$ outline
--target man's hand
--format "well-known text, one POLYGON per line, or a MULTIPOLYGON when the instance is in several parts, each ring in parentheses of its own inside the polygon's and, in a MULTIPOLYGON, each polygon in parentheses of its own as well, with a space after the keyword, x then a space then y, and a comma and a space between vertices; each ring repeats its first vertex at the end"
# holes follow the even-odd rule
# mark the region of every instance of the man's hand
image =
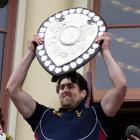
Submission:
POLYGON ((103 35, 96 38, 96 42, 102 46, 102 50, 107 49, 109 49, 111 40, 109 33, 105 32, 104 31, 103 35))
POLYGON ((34 54, 37 46, 42 44, 44 42, 43 38, 39 37, 38 35, 34 35, 32 39, 29 43, 28 48, 29 50, 34 52, 34 54))

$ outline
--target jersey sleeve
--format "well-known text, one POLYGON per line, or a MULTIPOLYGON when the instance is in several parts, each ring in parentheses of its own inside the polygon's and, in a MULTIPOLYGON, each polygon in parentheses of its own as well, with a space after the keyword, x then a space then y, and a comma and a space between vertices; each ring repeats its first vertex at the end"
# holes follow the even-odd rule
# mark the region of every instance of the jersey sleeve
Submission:
POLYGON ((94 106, 94 110, 95 109, 97 114, 98 120, 101 126, 107 135, 109 136, 109 135, 111 128, 112 125, 114 120, 114 117, 108 117, 104 112, 102 108, 100 103, 96 103, 94 106))
POLYGON ((32 115, 31 117, 27 118, 24 119, 27 121, 27 122, 31 127, 34 132, 39 123, 43 114, 48 108, 47 107, 36 102, 36 106, 35 110, 32 115))

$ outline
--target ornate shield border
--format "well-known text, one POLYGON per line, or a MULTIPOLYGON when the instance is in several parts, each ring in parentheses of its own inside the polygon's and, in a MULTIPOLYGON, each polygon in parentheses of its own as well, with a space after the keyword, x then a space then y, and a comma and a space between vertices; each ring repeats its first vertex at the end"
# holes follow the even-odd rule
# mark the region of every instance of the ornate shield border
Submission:
MULTIPOLYGON (((92 25, 95 26, 96 24, 97 32, 96 37, 99 36, 101 36, 106 30, 107 29, 104 21, 101 17, 92 11, 85 8, 78 7, 76 8, 66 9, 66 10, 59 12, 51 16, 44 21, 38 30, 38 35, 44 39, 44 43, 41 45, 37 46, 36 53, 37 58, 40 63, 45 70, 49 73, 54 76, 59 76, 59 75, 73 71, 83 66, 84 65, 94 57, 98 53, 100 49, 100 45, 95 42, 95 38, 93 39, 91 43, 82 54, 79 55, 75 58, 69 61, 68 59, 65 63, 62 63, 61 65, 61 60, 63 61, 63 59, 60 60, 58 66, 56 62, 57 62, 58 58, 53 57, 53 61, 52 59, 48 53, 46 49, 47 46, 44 46, 49 42, 45 41, 49 38, 46 37, 50 31, 48 33, 48 30, 52 30, 53 28, 49 27, 53 25, 53 26, 60 22, 65 20, 68 16, 73 18, 73 16, 79 15, 82 17, 83 15, 85 19, 86 16, 88 20, 87 21, 89 26, 91 27, 92 25)), ((73 42, 69 41, 71 39, 67 39, 66 34, 63 34, 62 38, 58 41, 61 42, 64 46, 68 47, 73 45, 71 44, 78 40, 79 34, 77 31, 78 27, 78 23, 71 24, 71 23, 66 27, 68 27, 65 31, 67 34, 71 29, 74 34, 72 32, 71 34, 76 36, 73 42)), ((61 26, 65 26, 64 25, 60 25, 58 28, 61 26)), ((57 41, 53 43, 55 44, 56 42, 59 43, 57 41)), ((53 50, 54 52, 55 54, 55 50, 53 50)), ((53 46, 52 44, 51 48, 53 46)))

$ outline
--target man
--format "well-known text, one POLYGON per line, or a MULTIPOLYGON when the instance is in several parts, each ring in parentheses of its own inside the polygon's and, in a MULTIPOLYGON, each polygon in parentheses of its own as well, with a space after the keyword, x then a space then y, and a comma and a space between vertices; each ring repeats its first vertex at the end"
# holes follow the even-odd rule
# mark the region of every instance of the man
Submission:
POLYGON ((108 133, 108 128, 112 119, 115 115, 119 109, 125 97, 127 88, 127 83, 124 75, 112 56, 109 50, 110 38, 108 33, 104 33, 101 37, 97 37, 96 41, 99 43, 103 42, 101 52, 107 67, 108 75, 112 82, 112 87, 105 95, 102 99, 100 105, 94 106, 85 109, 84 103, 87 93, 88 87, 87 89, 87 84, 83 77, 79 74, 75 72, 60 76, 57 81, 57 91, 59 96, 59 100, 62 107, 57 111, 39 104, 28 94, 22 89, 22 86, 26 76, 29 68, 35 56, 36 45, 39 45, 43 43, 43 39, 38 37, 39 36, 34 36, 33 40, 30 43, 27 51, 21 62, 17 68, 12 74, 10 78, 6 88, 9 95, 19 111, 31 126, 34 132, 35 132, 35 136, 36 140, 78 140, 106 140, 108 133))

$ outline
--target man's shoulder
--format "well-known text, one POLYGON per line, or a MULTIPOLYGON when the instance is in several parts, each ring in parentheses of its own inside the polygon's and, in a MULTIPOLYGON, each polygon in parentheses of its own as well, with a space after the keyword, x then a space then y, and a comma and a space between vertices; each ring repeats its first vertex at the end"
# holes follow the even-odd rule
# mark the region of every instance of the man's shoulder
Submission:
POLYGON ((40 112, 41 114, 47 111, 53 111, 56 110, 50 107, 48 107, 45 105, 41 104, 37 102, 36 103, 36 107, 35 112, 40 112))

